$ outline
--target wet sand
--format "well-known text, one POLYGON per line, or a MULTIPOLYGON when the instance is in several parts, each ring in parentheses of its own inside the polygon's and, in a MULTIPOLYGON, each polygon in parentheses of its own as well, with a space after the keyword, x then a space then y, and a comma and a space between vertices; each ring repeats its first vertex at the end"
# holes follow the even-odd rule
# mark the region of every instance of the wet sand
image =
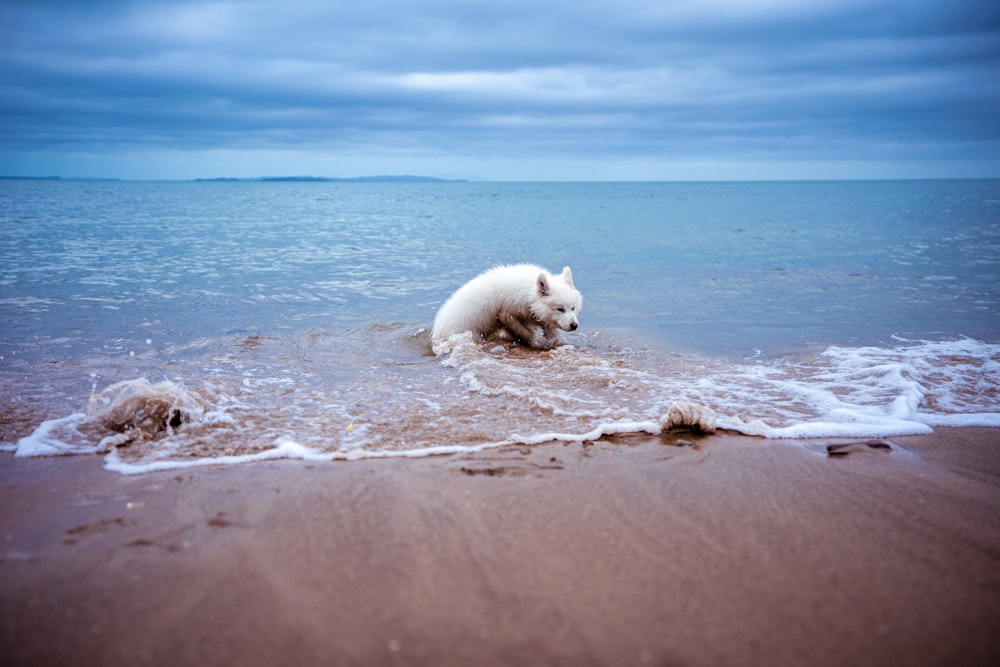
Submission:
POLYGON ((830 440, 791 444, 722 434, 699 438, 620 437, 583 445, 551 444, 461 456, 319 464, 286 461, 126 476, 103 471, 100 456, 24 460, 0 454, 0 652, 6 665, 562 665, 997 665, 1000 657, 1000 429, 940 429, 931 436, 892 438, 902 449, 855 445, 826 454, 830 440))

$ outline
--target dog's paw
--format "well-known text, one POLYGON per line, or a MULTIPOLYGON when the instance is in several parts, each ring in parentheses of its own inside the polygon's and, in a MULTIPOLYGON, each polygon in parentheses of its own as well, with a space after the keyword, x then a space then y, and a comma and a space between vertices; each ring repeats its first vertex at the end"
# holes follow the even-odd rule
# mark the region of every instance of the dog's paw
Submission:
POLYGON ((715 433, 717 426, 717 415, 711 408, 687 402, 675 401, 669 408, 667 412, 660 417, 659 424, 662 433, 677 430, 692 430, 707 433, 715 433))
POLYGON ((538 326, 531 326, 532 337, 528 343, 529 346, 535 348, 543 350, 550 349, 555 346, 554 342, 544 327, 538 326))
POLYGON ((544 349, 552 349, 559 346, 561 341, 560 331, 554 327, 542 326, 538 328, 537 337, 537 341, 535 346, 544 349))

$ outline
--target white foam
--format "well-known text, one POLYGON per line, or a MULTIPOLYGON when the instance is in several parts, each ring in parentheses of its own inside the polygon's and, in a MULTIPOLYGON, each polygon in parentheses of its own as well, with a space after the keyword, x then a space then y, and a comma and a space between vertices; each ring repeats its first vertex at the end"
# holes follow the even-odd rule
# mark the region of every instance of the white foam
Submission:
POLYGON ((930 426, 955 427, 991 427, 1000 428, 1000 413, 969 413, 965 414, 955 414, 947 415, 935 414, 931 415, 927 414, 921 414, 917 415, 917 419, 930 426))
POLYGON ((253 367, 219 358, 210 361, 211 382, 191 390, 172 382, 150 383, 143 379, 120 382, 94 394, 87 412, 45 422, 15 445, 17 457, 106 452, 106 468, 123 474, 279 459, 326 461, 429 456, 476 452, 506 445, 593 441, 613 434, 660 433, 659 420, 676 400, 706 407, 717 415, 717 428, 772 439, 887 437, 928 433, 936 426, 1000 426, 1000 346, 967 339, 940 342, 898 341, 896 347, 835 347, 803 360, 719 360, 597 345, 568 346, 545 352, 503 346, 485 347, 468 336, 456 336, 445 356, 408 358, 399 367, 385 362, 377 343, 331 380, 317 377, 316 368, 344 357, 312 358, 327 348, 309 350, 305 362, 278 348, 270 359, 266 349, 255 349, 253 367))
POLYGON ((33 433, 20 439, 16 444, 15 457, 32 457, 94 453, 102 451, 102 445, 89 443, 87 436, 80 432, 79 427, 86 421, 86 416, 82 413, 75 413, 66 417, 45 421, 40 424, 33 433))
POLYGON ((653 421, 624 421, 622 422, 608 422, 599 424, 589 431, 582 433, 572 433, 542 432, 529 435, 512 434, 503 444, 517 444, 532 445, 550 442, 581 442, 597 440, 604 436, 626 434, 646 433, 657 435, 661 433, 661 429, 658 423, 653 421))
POLYGON ((720 427, 772 438, 845 437, 883 437, 930 433, 932 426, 1000 426, 1000 346, 965 338, 953 341, 899 341, 904 344, 891 348, 861 347, 830 347, 815 360, 800 364, 778 378, 769 368, 769 376, 761 382, 806 408, 804 418, 792 418, 787 414, 765 422, 754 423, 730 416, 720 422, 720 427))
POLYGON ((289 440, 278 441, 275 447, 258 453, 243 455, 226 455, 186 460, 167 459, 141 463, 130 463, 121 459, 117 449, 113 448, 108 453, 105 459, 105 469, 127 475, 141 474, 160 471, 219 465, 236 465, 268 460, 285 459, 293 459, 327 461, 333 459, 331 455, 322 453, 289 440))
POLYGON ((355 461, 367 459, 414 458, 477 452, 510 444, 514 441, 491 442, 473 446, 440 446, 398 450, 376 449, 339 449, 335 451, 325 451, 305 446, 288 439, 279 439, 273 448, 253 454, 232 456, 227 455, 187 460, 169 459, 137 464, 123 461, 114 449, 109 452, 105 460, 105 469, 127 475, 219 465, 236 465, 255 462, 281 459, 320 462, 343 461, 355 461))
MULTIPOLYGON (((904 341, 896 348, 830 348, 817 358, 794 364, 727 364, 697 367, 675 359, 676 367, 653 373, 594 362, 574 350, 556 350, 548 363, 588 366, 587 381, 601 380, 624 390, 615 396, 617 406, 596 411, 587 408, 589 401, 575 392, 567 393, 535 368, 516 379, 517 370, 492 368, 490 358, 477 357, 467 341, 455 341, 448 362, 459 370, 461 381, 469 391, 494 395, 520 395, 534 407, 552 413, 606 419, 610 412, 635 412, 642 404, 629 405, 628 391, 647 395, 646 414, 656 414, 666 402, 658 396, 687 400, 710 407, 720 413, 718 428, 769 438, 884 437, 930 433, 933 425, 1000 426, 1000 347, 965 338, 954 341, 904 341)), ((553 440, 585 440, 606 429, 605 434, 648 431, 641 423, 600 424, 591 432, 567 433, 541 430, 512 436, 512 440, 529 444, 553 440)), ((607 400, 607 394, 596 393, 597 400, 607 400)), ((510 365, 505 358, 494 365, 510 365)))
POLYGON ((840 438, 871 438, 926 434, 933 431, 928 425, 900 420, 866 420, 853 422, 849 421, 838 422, 833 420, 802 423, 775 427, 767 424, 761 420, 755 420, 748 423, 737 417, 723 417, 719 419, 718 428, 722 430, 730 430, 746 435, 756 436, 773 439, 840 438))
POLYGON ((857 348, 832 347, 821 355, 833 362, 832 371, 816 377, 820 386, 831 393, 838 390, 845 394, 845 401, 878 417, 877 408, 900 421, 931 425, 996 426, 1000 421, 1000 346, 964 338, 953 341, 922 342, 899 340, 905 344, 892 348, 861 347, 857 348))

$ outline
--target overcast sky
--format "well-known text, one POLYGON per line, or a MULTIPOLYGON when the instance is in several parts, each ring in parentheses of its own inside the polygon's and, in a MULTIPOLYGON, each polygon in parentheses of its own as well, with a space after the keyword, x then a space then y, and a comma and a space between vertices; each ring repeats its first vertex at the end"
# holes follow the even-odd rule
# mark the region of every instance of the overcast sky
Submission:
POLYGON ((469 0, 281 0, 277 2, 0 0, 0 175, 184 178, 225 176, 414 174, 481 180, 627 180, 945 177, 1000 176, 1000 3, 996 0, 469 0))

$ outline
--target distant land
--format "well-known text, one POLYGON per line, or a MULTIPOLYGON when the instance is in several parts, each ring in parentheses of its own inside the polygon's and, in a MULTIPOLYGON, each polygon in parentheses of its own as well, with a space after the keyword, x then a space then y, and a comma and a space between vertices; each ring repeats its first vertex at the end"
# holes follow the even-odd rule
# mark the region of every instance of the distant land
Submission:
MULTIPOLYGON (((445 179, 425 176, 403 175, 378 175, 374 176, 350 177, 343 178, 308 176, 277 176, 244 178, 228 177, 185 179, 161 179, 195 182, 291 182, 370 183, 455 183, 468 182, 463 179, 445 179)), ((0 175, 0 180, 50 180, 89 181, 117 181, 130 179, 48 176, 43 177, 31 176, 8 176, 0 175)))
POLYGON ((343 178, 333 177, 301 176, 278 176, 247 178, 230 178, 226 177, 216 178, 205 178, 193 179, 198 182, 366 182, 389 183, 433 183, 456 182, 467 182, 461 179, 445 179, 433 177, 408 175, 378 175, 374 176, 350 177, 343 178))
POLYGON ((122 179, 112 178, 86 177, 66 178, 58 176, 12 176, 0 175, 0 180, 20 180, 43 181, 74 180, 72 181, 117 181, 122 179))

